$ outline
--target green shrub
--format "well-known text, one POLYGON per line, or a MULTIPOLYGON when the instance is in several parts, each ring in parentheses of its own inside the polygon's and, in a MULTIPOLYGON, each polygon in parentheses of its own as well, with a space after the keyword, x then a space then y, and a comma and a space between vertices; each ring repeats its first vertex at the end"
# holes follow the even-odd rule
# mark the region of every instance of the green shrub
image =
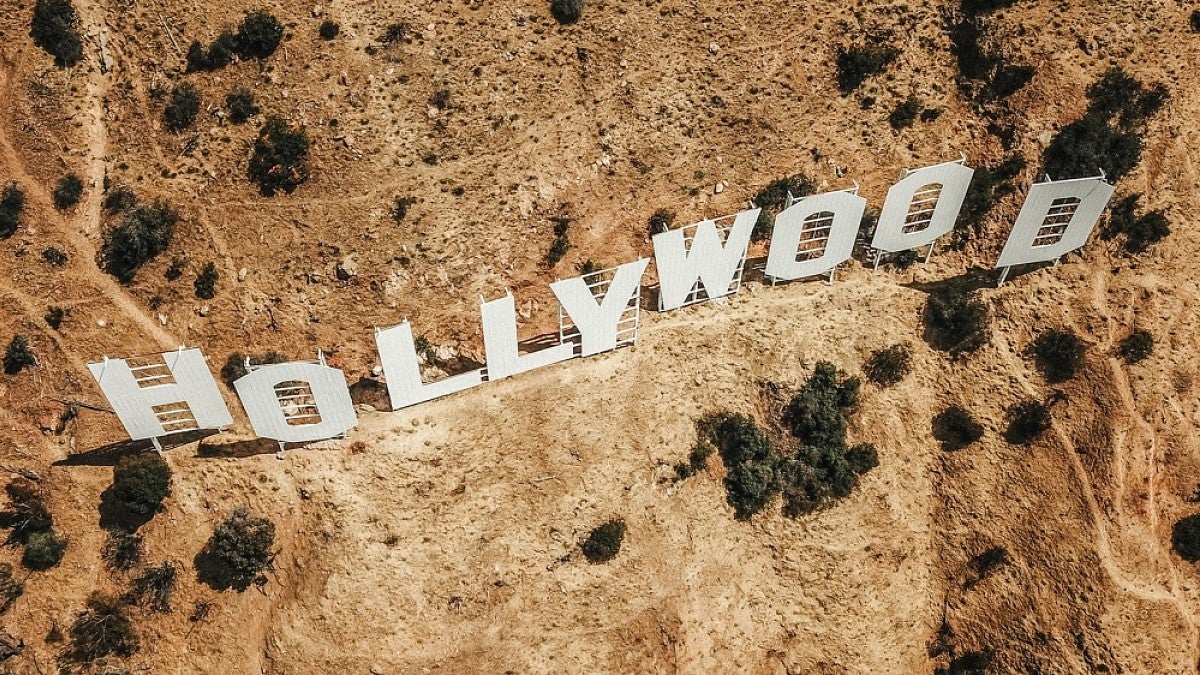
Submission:
POLYGON ((231 63, 234 55, 238 50, 238 41, 236 36, 226 30, 217 37, 206 50, 200 42, 194 40, 190 45, 186 56, 187 64, 186 72, 213 71, 225 67, 231 63))
POLYGON ((24 193, 15 182, 8 182, 0 193, 0 239, 5 239, 12 236, 16 231, 19 225, 20 217, 24 204, 24 193))
POLYGON ((792 433, 806 445, 817 447, 830 447, 844 444, 848 416, 857 406, 860 382, 857 377, 840 378, 836 368, 832 363, 822 361, 817 363, 812 374, 802 388, 793 396, 786 409, 785 414, 792 433))
POLYGON ((1082 364, 1086 346, 1073 332, 1061 330, 1051 330, 1040 334, 1030 346, 1030 351, 1034 356, 1036 365, 1050 383, 1060 383, 1072 379, 1082 364))
POLYGON ((701 433, 720 453, 727 471, 724 481, 727 493, 727 500, 734 510, 736 519, 747 519, 765 507, 778 491, 774 476, 776 461, 771 441, 765 432, 749 417, 741 414, 724 413, 705 417, 699 425, 701 433))
POLYGON ((310 141, 304 129, 298 126, 291 126, 279 117, 272 116, 267 118, 259 133, 249 165, 249 179, 258 184, 263 196, 273 196, 277 191, 291 192, 308 178, 306 163, 310 141))
POLYGON ((103 248, 103 257, 106 270, 125 284, 133 283, 138 268, 166 250, 170 246, 178 216, 172 208, 162 201, 157 201, 150 205, 138 205, 127 213, 121 224, 108 233, 103 248))
POLYGON ((66 311, 64 308, 56 306, 50 306, 43 318, 49 327, 55 330, 59 329, 63 320, 65 319, 66 311))
MULTIPOLYGON (((240 352, 232 352, 228 357, 220 372, 222 380, 232 389, 235 381, 248 373, 245 366, 246 356, 240 352)), ((263 354, 249 357, 252 366, 282 363, 289 361, 286 356, 273 350, 263 354)))
POLYGON ((886 348, 874 351, 864 365, 864 372, 869 380, 881 386, 890 386, 898 383, 911 371, 911 350, 908 344, 897 344, 886 348))
POLYGON ((265 59, 275 52, 283 37, 285 27, 272 15, 263 11, 247 13, 237 30, 236 41, 239 55, 243 58, 265 59))
POLYGON ((72 646, 71 653, 76 661, 91 662, 110 655, 126 657, 131 655, 139 649, 139 640, 132 623, 119 599, 93 592, 87 602, 87 609, 79 614, 71 629, 72 646))
POLYGON ((177 256, 173 258, 171 262, 164 271, 164 277, 169 281, 174 281, 182 276, 186 265, 186 258, 177 256))
POLYGON ((623 520, 617 519, 605 523, 592 530, 589 535, 581 544, 581 549, 586 559, 593 564, 604 563, 614 559, 621 547, 626 530, 626 526, 623 520))
POLYGON ((83 58, 82 43, 77 31, 78 17, 70 0, 37 0, 33 11, 30 34, 35 44, 53 56, 56 65, 60 67, 73 66, 83 58))
POLYGON ((848 94, 856 89, 870 77, 882 72, 900 54, 895 50, 889 47, 878 45, 860 45, 839 51, 836 62, 838 87, 843 94, 848 94))
POLYGON ((1032 400, 1025 400, 1011 406, 1008 411, 1010 422, 1005 435, 1007 441, 1012 444, 1021 445, 1027 445, 1051 427, 1052 420, 1049 408, 1040 401, 1032 400))
POLYGON ((274 543, 275 527, 270 520, 256 515, 244 507, 239 507, 230 513, 216 528, 206 547, 218 566, 222 577, 235 587, 243 589, 260 576, 263 571, 270 568, 273 558, 271 550, 274 543))
POLYGON ((52 195, 55 206, 59 209, 66 209, 77 204, 82 196, 84 186, 82 181, 76 174, 70 173, 61 178, 56 185, 52 195))
POLYGON ((48 247, 42 251, 42 259, 48 264, 54 267, 63 267, 68 261, 68 257, 66 253, 55 247, 48 247))
POLYGON ((200 273, 194 282, 194 288, 195 296, 200 299, 210 300, 216 297, 216 285, 219 280, 219 273, 214 263, 209 261, 202 269, 200 273))
POLYGON ((690 452, 686 463, 680 463, 675 466, 675 470, 678 478, 683 479, 689 477, 707 469, 709 459, 715 450, 711 443, 706 439, 699 439, 696 444, 690 452))
POLYGON ((320 25, 318 32, 321 39, 326 40, 332 40, 336 38, 340 31, 340 25, 331 20, 325 20, 320 25))
POLYGON ((108 532, 105 543, 101 552, 101 556, 109 568, 118 571, 127 571, 140 563, 143 555, 143 543, 141 535, 118 528, 108 532))
POLYGON ((14 578, 12 566, 8 563, 0 563, 0 614, 7 612, 19 597, 23 594, 24 588, 23 583, 14 578))
POLYGON ((259 112, 259 108, 255 105, 255 99, 253 93, 244 88, 237 88, 226 95, 226 106, 229 112, 229 120, 235 124, 243 124, 259 112))
POLYGON ((176 85, 171 92, 170 100, 164 111, 164 121, 167 129, 173 133, 178 133, 192 125, 199 111, 201 101, 199 93, 191 83, 183 82, 176 85))
POLYGON ((581 18, 585 3, 584 0, 551 0, 550 5, 551 13, 555 19, 561 24, 572 24, 577 22, 581 18))
POLYGON ((947 352, 953 356, 958 356, 976 351, 987 343, 987 330, 990 319, 988 310, 976 293, 963 282, 946 284, 930 293, 924 312, 925 338, 936 349, 947 352))
POLYGON ((196 72, 206 70, 208 66, 207 53, 203 45, 198 41, 193 41, 189 46, 186 55, 186 72, 196 72))
POLYGON ((648 223, 648 234, 652 237, 656 234, 669 230, 675 221, 676 215, 675 211, 663 208, 655 211, 650 217, 648 223))
POLYGON ((65 553, 69 541, 52 528, 44 531, 35 532, 29 535, 25 543, 25 548, 22 558, 22 565, 33 570, 44 571, 58 565, 65 553))
POLYGON ((1191 562, 1200 562, 1200 513, 1183 518, 1175 523, 1172 530, 1172 545, 1176 553, 1185 560, 1191 562))
POLYGON ((105 210, 111 213, 115 213, 127 210, 138 204, 136 195, 132 189, 124 186, 119 186, 107 192, 103 205, 105 210))
POLYGON ((409 197, 397 197, 393 208, 392 217, 395 222, 402 222, 406 217, 410 206, 416 203, 416 199, 409 197))
POLYGON ((11 502, 10 507, 0 514, 0 526, 13 529, 9 541, 24 542, 33 534, 50 530, 54 519, 45 505, 46 492, 39 484, 24 477, 16 477, 9 482, 5 488, 11 502))
POLYGON ((567 218, 556 218, 554 230, 555 238, 545 256, 545 262, 548 266, 552 266, 558 263, 566 254, 570 247, 570 243, 568 233, 570 222, 567 218))
POLYGON ((162 612, 170 612, 170 599, 175 587, 177 575, 177 568, 169 561, 145 569, 133 582, 130 594, 130 600, 139 604, 145 604, 155 611, 162 612))
POLYGON ((857 475, 862 475, 877 467, 879 463, 877 450, 873 444, 867 443, 852 446, 845 454, 846 461, 851 471, 857 475))
POLYGON ((1152 334, 1143 330, 1139 330, 1132 333, 1120 342, 1118 352, 1122 359, 1131 364, 1139 362, 1149 357, 1153 350, 1154 342, 1152 334))
POLYGON ((921 111, 922 107, 920 100, 914 96, 909 96, 906 100, 899 104, 889 115, 888 119, 890 126, 894 129, 898 129, 910 127, 913 125, 921 111))
POLYGON ((16 334, 8 345, 3 360, 3 367, 6 375, 15 375, 25 368, 37 365, 37 359, 29 344, 27 337, 22 334, 16 334))
POLYGON ((774 216, 786 207, 789 193, 795 197, 802 197, 812 194, 816 186, 814 182, 803 174, 796 174, 790 177, 775 180, 758 192, 753 199, 754 204, 762 209, 755 224, 751 240, 760 241, 767 239, 772 234, 774 216))
POLYGON ((950 451, 960 450, 978 441, 983 435, 984 429, 967 410, 957 406, 951 406, 934 417, 932 426, 934 438, 940 442, 943 450, 950 451))
POLYGON ((1200 8, 1191 13, 1189 22, 1192 31, 1195 32, 1200 33, 1200 8))
POLYGON ((161 510, 163 501, 169 496, 171 489, 171 468, 158 453, 149 452, 122 457, 115 465, 113 471, 113 481, 110 488, 112 497, 117 505, 132 513, 144 516, 151 515, 161 510))

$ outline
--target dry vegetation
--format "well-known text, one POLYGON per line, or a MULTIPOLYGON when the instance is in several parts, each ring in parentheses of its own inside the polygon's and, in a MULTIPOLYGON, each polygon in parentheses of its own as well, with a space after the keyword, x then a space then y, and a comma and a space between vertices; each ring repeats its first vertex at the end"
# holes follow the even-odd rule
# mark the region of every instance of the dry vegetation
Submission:
POLYGON ((1200 208, 1199 21, 1188 3, 770 3, 710 4, 560 0, 240 5, 41 0, 0 11, 0 349, 0 466, 12 473, 2 516, 12 545, 0 552, 0 658, 11 672, 127 668, 134 672, 660 672, 1195 672, 1200 654, 1200 458, 1198 233, 1185 222, 1200 208), (350 378, 358 401, 382 408, 371 329, 412 318, 429 366, 451 372, 483 360, 476 301, 514 289, 523 339, 557 328, 549 281, 650 253, 650 232, 732 212, 754 199, 771 211, 792 193, 842 188, 857 180, 874 210, 901 169, 956 158, 961 150, 979 170, 959 229, 929 264, 844 265, 835 284, 747 285, 737 299, 646 317, 637 348, 536 372, 395 414, 364 411, 352 438, 290 451, 281 462, 239 422, 230 435, 168 449, 164 462, 137 458, 85 369, 87 360, 199 345, 228 383, 245 363, 309 357, 319 348, 350 378), (996 288, 967 270, 993 261, 1029 183, 1048 169, 1119 177, 1111 213, 1086 250, 996 288), (696 431, 700 419, 735 414, 763 445, 751 455, 714 451, 696 431), (851 406, 832 402, 854 372, 868 376, 851 406), (824 395, 812 395, 814 372, 828 374, 824 395))

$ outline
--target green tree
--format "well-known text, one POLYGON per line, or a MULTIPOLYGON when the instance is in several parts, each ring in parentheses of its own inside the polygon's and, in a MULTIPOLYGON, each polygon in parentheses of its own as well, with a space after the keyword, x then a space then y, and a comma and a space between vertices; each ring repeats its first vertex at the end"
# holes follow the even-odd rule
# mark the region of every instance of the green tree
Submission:
POLYGON ((53 200, 57 209, 67 209, 79 202, 83 192, 84 186, 82 181, 75 173, 68 173, 59 180, 53 192, 53 200))
POLYGON ((332 40, 336 38, 340 31, 340 26, 335 22, 331 20, 325 20, 320 25, 318 33, 321 39, 326 40, 332 40))
POLYGON ((249 178, 258 184, 263 195, 272 196, 278 191, 291 192, 308 178, 306 163, 310 143, 303 127, 289 125, 281 118, 272 116, 267 118, 257 138, 249 165, 249 178))
POLYGON ((911 348, 906 344, 897 344, 889 347, 874 351, 864 365, 864 371, 868 379, 881 386, 891 386, 900 382, 911 371, 911 348))
POLYGON ((556 21, 564 25, 576 23, 581 18, 585 4, 584 0, 551 0, 550 6, 551 12, 556 21))
POLYGON ((1172 530, 1172 546, 1180 557, 1189 562, 1200 562, 1200 514, 1185 517, 1175 523, 1172 530))
POLYGON ((33 11, 30 35, 37 46, 54 56, 55 64, 60 67, 73 66, 83 58, 82 43, 77 31, 78 17, 70 0, 36 0, 33 11))
POLYGON ((132 513, 144 516, 151 515, 161 510, 163 502, 170 494, 172 473, 170 467, 158 453, 148 452, 123 457, 114 465, 111 495, 116 504, 132 513))
POLYGON ((271 551, 275 536, 275 526, 270 520, 256 515, 245 507, 239 507, 230 513, 216 528, 206 547, 216 563, 223 579, 236 588, 243 589, 249 586, 262 572, 270 567, 274 556, 271 551))
POLYGON ((29 344, 27 337, 22 334, 16 334, 8 345, 3 360, 4 372, 9 375, 15 375, 25 368, 37 365, 37 359, 29 344))
POLYGON ((201 100, 198 90, 190 83, 183 82, 176 85, 171 92, 170 100, 164 111, 164 121, 167 129, 173 133, 178 133, 192 125, 199 111, 201 100))
POLYGON ((68 542, 66 538, 51 528, 47 530, 30 534, 25 544, 25 549, 21 561, 24 566, 33 570, 43 571, 58 565, 65 553, 68 542))
POLYGON ((209 261, 202 269, 194 283, 194 290, 197 298, 208 300, 215 298, 216 294, 216 285, 219 280, 219 273, 214 263, 209 261))
POLYGON ((615 558, 621 547, 626 530, 626 526, 623 520, 617 519, 605 523, 592 530, 589 535, 581 544, 581 550, 588 561, 595 564, 607 562, 615 558))
POLYGON ((1050 383, 1059 383, 1067 381, 1075 375, 1082 364, 1086 346, 1073 332, 1064 330, 1051 330, 1040 334, 1032 344, 1030 350, 1034 356, 1036 365, 1050 383))
POLYGON ((254 11, 246 14, 238 29, 236 37, 239 56, 249 59, 265 59, 274 53, 282 40, 284 32, 284 27, 276 17, 264 11, 254 11))
POLYGON ((165 202, 157 201, 150 205, 138 205, 127 213, 121 224, 110 231, 106 237, 103 249, 105 269, 125 284, 132 283, 139 268, 166 250, 171 243, 178 214, 165 202))

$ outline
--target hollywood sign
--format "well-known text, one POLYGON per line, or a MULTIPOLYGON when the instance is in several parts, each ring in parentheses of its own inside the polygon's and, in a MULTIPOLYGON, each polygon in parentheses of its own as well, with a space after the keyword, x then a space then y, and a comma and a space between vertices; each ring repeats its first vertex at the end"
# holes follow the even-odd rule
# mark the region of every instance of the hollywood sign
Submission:
MULTIPOLYGON (((423 380, 410 322, 376 330, 375 339, 393 411, 569 359, 594 355, 635 344, 640 323, 641 281, 650 261, 643 258, 617 267, 549 284, 559 303, 560 328, 557 344, 528 354, 519 350, 513 295, 480 303, 485 352, 485 366, 428 383, 423 380)), ((181 347, 176 351, 129 359, 107 358, 87 365, 132 440, 150 439, 161 450, 160 438, 183 432, 231 426, 231 415, 200 349, 181 347)), ((256 435, 279 442, 280 446, 344 436, 358 421, 343 371, 328 366, 318 351, 318 359, 257 366, 246 363, 248 372, 233 385, 256 435)), ((760 207, 652 235, 654 258, 659 281, 657 311, 664 312, 739 292, 751 235, 760 207)), ((852 255, 866 203, 856 188, 788 199, 775 219, 763 275, 772 284, 832 273, 852 255)), ((1002 284, 1012 266, 1051 261, 1084 245, 1114 190, 1102 177, 1043 182, 1032 185, 996 264, 1002 284)), ((906 172, 889 190, 867 253, 876 265, 883 255, 929 247, 926 260, 939 238, 952 230, 974 172, 962 159, 906 172)))

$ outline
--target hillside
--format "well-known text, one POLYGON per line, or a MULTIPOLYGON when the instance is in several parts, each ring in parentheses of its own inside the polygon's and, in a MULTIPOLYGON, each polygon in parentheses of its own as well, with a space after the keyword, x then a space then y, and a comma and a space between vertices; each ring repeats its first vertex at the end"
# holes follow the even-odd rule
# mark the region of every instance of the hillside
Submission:
POLYGON ((62 67, 29 36, 34 3, 5 0, 0 16, 0 185, 14 181, 25 197, 17 229, 0 241, 0 348, 24 334, 38 363, 0 378, 0 468, 35 476, 67 547, 62 562, 42 572, 25 569, 17 542, 0 552, 25 589, 0 618, 0 629, 24 648, 3 662, 8 671, 253 672, 932 672, 964 654, 991 654, 990 672, 1195 672, 1200 661, 1200 569, 1172 550, 1172 526, 1198 510, 1200 237, 1188 219, 1200 207, 1199 36, 1188 3, 1086 5, 1015 2, 703 5, 673 0, 628 4, 589 0, 578 22, 561 25, 541 0, 395 5, 345 2, 254 5, 73 1, 81 47, 79 62, 62 67), (958 158, 978 168, 1025 160, 924 266, 844 264, 834 283, 747 284, 736 297, 664 314, 645 313, 637 347, 537 371, 396 413, 365 411, 351 437, 287 451, 279 460, 268 443, 219 444, 249 432, 233 390, 223 389, 236 421, 230 436, 170 448, 171 496, 141 529, 145 562, 130 573, 106 569, 100 506, 117 458, 133 451, 87 370, 87 361, 198 345, 217 374, 232 352, 311 358, 319 348, 356 383, 378 365, 372 330, 406 318, 455 365, 483 359, 477 300, 515 293, 523 339, 558 328, 550 281, 651 254, 648 221, 659 208, 675 211, 675 226, 737 211, 774 180, 803 173, 818 191, 858 185, 874 210, 902 170, 958 158), (1137 125, 1133 168, 1113 176, 1117 201, 1142 194, 1138 214, 1163 211, 1171 235, 1135 253, 1124 238, 1095 235, 1082 251, 977 293, 992 317, 981 349, 957 358, 929 345, 922 313, 936 283, 992 265, 1030 184, 1041 177, 1059 134, 1098 106, 1088 89, 1115 66, 1166 100, 1137 125), (720 457, 682 481, 673 467, 689 457, 702 416, 736 411, 778 432, 778 391, 790 396, 824 360, 855 376, 875 349, 909 343, 912 371, 891 388, 864 381, 847 439, 876 446, 879 460, 848 496, 794 519, 773 504, 748 520, 734 519, 720 457), (71 628, 93 592, 123 594, 141 569, 168 560, 179 571, 168 611, 127 607, 141 648, 88 663, 71 658, 71 628), (202 580, 197 559, 217 524, 238 505, 268 516, 276 526, 274 566, 261 585, 221 590, 202 580), (131 212, 110 207, 119 187, 178 212, 170 243, 126 281, 111 273, 110 235, 131 212), (307 180, 268 196, 247 178, 256 139, 272 114, 308 135, 307 180), (282 21, 284 40, 270 55, 187 72, 190 42, 209 44, 260 8, 282 21), (1049 329, 1071 330, 1087 347, 1077 375, 1050 384, 1027 351, 1049 329), (1000 97, 998 78, 964 75, 959 26, 979 26, 982 53, 1033 70, 1029 81, 1000 97), (984 428, 982 440, 954 453, 940 449, 931 420, 949 405, 968 407, 984 428), (1023 399, 1049 402, 1054 424, 1027 446, 1006 441, 1009 407, 1023 399), (839 88, 838 55, 865 45, 894 49, 894 59, 849 92, 839 88), (585 561, 578 544, 595 526, 618 517, 628 526, 619 554, 605 565, 585 561), (201 98, 195 119, 173 133, 163 112, 183 81, 201 98), (1153 353, 1135 364, 1119 357, 1119 344, 1136 329, 1153 335, 1153 353), (235 125, 225 96, 244 87, 260 112, 235 125), (58 208, 55 188, 67 173, 83 181, 79 203, 58 208), (980 554, 999 546, 1007 562, 977 575, 980 554), (212 262, 216 297, 198 298, 196 282, 212 262), (568 248, 557 262, 547 258, 564 223, 568 248), (894 115, 911 96, 924 115, 894 115), (322 21, 338 23, 332 40, 319 36, 322 21), (46 324, 52 306, 63 310, 58 328, 46 324))

